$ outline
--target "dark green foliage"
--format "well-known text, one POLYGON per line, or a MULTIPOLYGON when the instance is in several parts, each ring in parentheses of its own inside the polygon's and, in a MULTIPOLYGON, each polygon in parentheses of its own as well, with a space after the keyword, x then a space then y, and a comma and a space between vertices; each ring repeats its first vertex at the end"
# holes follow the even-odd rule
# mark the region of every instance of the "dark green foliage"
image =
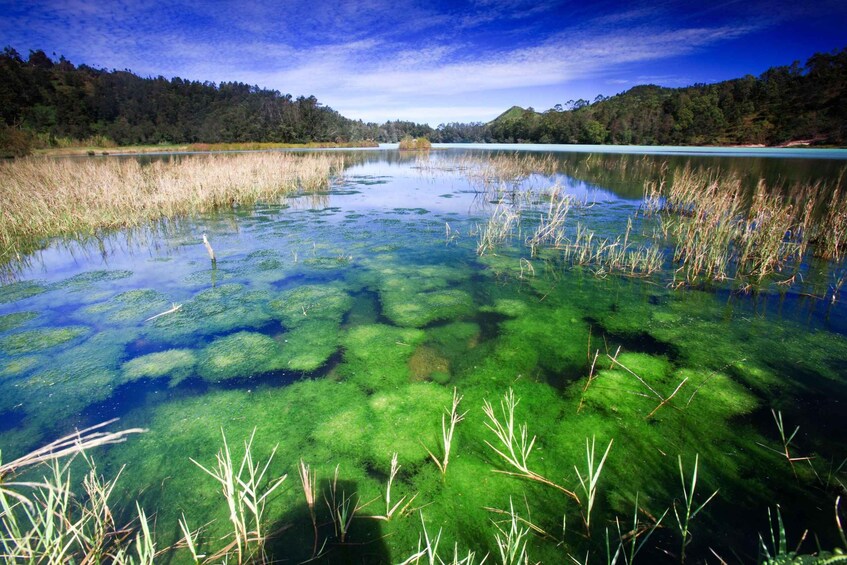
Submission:
POLYGON ((490 137, 497 142, 582 143, 592 144, 695 145, 757 144, 776 145, 795 140, 805 140, 812 144, 842 145, 847 139, 847 49, 830 53, 820 53, 812 56, 802 68, 797 62, 790 66, 771 68, 757 78, 752 76, 711 84, 700 84, 683 88, 667 88, 651 85, 638 86, 608 99, 600 96, 592 103, 584 100, 571 101, 542 113, 513 107, 487 125, 490 137))
POLYGON ((340 141, 373 139, 376 128, 346 118, 319 103, 314 96, 294 98, 289 94, 236 82, 218 84, 163 77, 142 78, 128 71, 109 71, 81 65, 75 66, 63 58, 56 64, 41 51, 32 51, 26 62, 14 49, 6 48, 0 55, 0 155, 17 156, 28 153, 36 138, 40 145, 53 145, 60 138, 83 140, 98 136, 100 140, 110 140, 120 145, 165 143, 218 142, 281 142, 340 141))

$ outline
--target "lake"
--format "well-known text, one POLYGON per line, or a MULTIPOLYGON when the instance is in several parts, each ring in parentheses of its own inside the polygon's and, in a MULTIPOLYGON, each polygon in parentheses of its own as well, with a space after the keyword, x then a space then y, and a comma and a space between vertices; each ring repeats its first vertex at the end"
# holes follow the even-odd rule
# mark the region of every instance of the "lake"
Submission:
POLYGON ((82 240, 58 240, 7 269, 0 291, 0 446, 5 462, 77 428, 120 417, 109 429, 143 427, 149 431, 91 453, 101 474, 120 477, 111 499, 117 516, 133 517, 136 501, 155 518, 160 548, 178 540, 180 515, 212 541, 227 531, 228 512, 216 484, 196 463, 212 466, 224 434, 236 453, 255 431, 252 453, 263 461, 277 448, 268 473, 289 476, 268 501, 269 558, 302 563, 323 545, 327 562, 398 563, 416 553, 423 526, 433 538, 440 529, 442 554, 498 555, 496 536, 507 536, 510 511, 519 517, 531 562, 601 561, 635 530, 641 562, 696 561, 719 555, 729 561, 755 562, 762 556, 760 534, 769 547, 778 507, 792 549, 808 529, 804 552, 839 547, 834 500, 847 494, 847 303, 841 290, 847 268, 843 262, 804 258, 787 275, 744 286, 736 279, 680 284, 670 246, 655 244, 665 268, 653 274, 619 273, 604 264, 563 259, 562 244, 541 237, 535 250, 528 243, 559 201, 571 207, 560 232, 571 242, 583 228, 611 243, 627 231, 627 243, 648 246, 656 234, 657 217, 644 213, 644 182, 684 168, 702 166, 737 175, 751 192, 760 177, 786 191, 798 183, 833 182, 847 165, 847 151, 639 149, 444 146, 424 155, 393 150, 345 151, 345 170, 328 191, 297 195, 280 204, 237 207, 206 216, 171 220, 82 240), (329 509, 334 476, 337 494, 360 507, 343 541, 329 509), (316 519, 313 524, 296 471, 301 460, 310 465, 317 481, 316 519), (677 520, 696 472, 693 508, 709 502, 691 521, 686 545, 677 520), (455 391, 461 398, 448 464, 443 463, 442 414, 448 426, 455 391), (607 452, 593 492, 582 483, 607 452), (513 415, 514 444, 498 439, 513 415), (394 453, 400 466, 385 499, 394 453), (212 263, 202 241, 205 233, 217 257, 212 263), (520 426, 528 435, 520 453, 520 426))

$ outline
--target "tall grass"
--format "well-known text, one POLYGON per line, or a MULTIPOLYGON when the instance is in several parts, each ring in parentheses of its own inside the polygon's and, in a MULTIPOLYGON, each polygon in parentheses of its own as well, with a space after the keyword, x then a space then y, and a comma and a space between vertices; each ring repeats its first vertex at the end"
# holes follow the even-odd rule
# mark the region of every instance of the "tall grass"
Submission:
POLYGON ((652 181, 645 183, 645 208, 647 215, 659 213, 662 232, 674 245, 674 261, 678 264, 679 282, 689 284, 710 280, 720 281, 734 279, 745 285, 756 284, 773 274, 782 274, 785 282, 791 282, 811 245, 814 256, 837 261, 843 257, 847 240, 847 202, 843 196, 842 175, 832 184, 820 183, 797 185, 787 189, 771 186, 760 180, 752 193, 746 190, 740 175, 713 169, 694 169, 687 166, 676 171, 671 180, 652 181))
POLYGON ((339 155, 318 154, 252 153, 233 155, 202 155, 157 161, 144 165, 134 159, 28 159, 0 164, 0 201, 4 202, 0 221, 0 263, 14 256, 22 246, 22 240, 68 234, 91 234, 100 229, 133 226, 158 218, 179 216, 260 201, 277 201, 281 196, 301 190, 315 190, 327 187, 331 177, 343 167, 343 158, 339 155))
POLYGON ((191 459, 196 465, 219 483, 222 495, 227 504, 231 526, 231 541, 221 550, 210 558, 211 560, 222 559, 226 561, 231 557, 239 563, 258 561, 264 562, 266 557, 264 548, 267 537, 265 529, 265 508, 268 497, 283 483, 287 475, 274 478, 266 477, 277 448, 274 448, 264 465, 253 460, 252 445, 256 430, 255 427, 250 438, 244 442, 244 452, 239 464, 234 461, 225 435, 222 430, 223 446, 216 455, 216 462, 214 466, 207 467, 191 459))

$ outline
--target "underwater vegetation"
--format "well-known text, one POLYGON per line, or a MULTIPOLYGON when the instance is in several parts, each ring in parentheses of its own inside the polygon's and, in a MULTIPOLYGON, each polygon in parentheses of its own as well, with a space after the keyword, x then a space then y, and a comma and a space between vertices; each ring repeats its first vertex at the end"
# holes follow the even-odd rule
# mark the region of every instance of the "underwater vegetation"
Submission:
MULTIPOLYGON (((216 211, 152 233, 134 257, 127 241, 106 238, 109 268, 99 248, 69 256, 52 248, 31 278, 0 287, 0 465, 76 428, 121 416, 109 429, 147 430, 68 463, 0 474, 0 493, 12 511, 0 509, 2 554, 44 554, 64 546, 76 561, 161 562, 481 563, 587 563, 772 562, 837 558, 847 547, 843 537, 847 444, 844 426, 847 344, 843 303, 805 290, 830 283, 838 263, 789 257, 784 266, 800 261, 803 278, 738 293, 740 281, 699 278, 678 286, 667 272, 646 273, 627 261, 654 242, 652 227, 694 220, 661 197, 663 209, 646 216, 639 200, 578 201, 560 160, 548 155, 451 163, 434 153, 391 163, 378 156, 319 196, 216 211), (18 494, 46 512, 47 493, 68 491, 68 504, 52 514, 64 525, 85 524, 50 539, 18 494), (477 252, 493 208, 515 211, 502 239, 493 232, 482 255, 477 252), (201 241, 204 232, 215 249, 213 264, 201 241), (13 529, 46 543, 29 547, 13 529), (405 189, 421 196, 402 202, 405 189)), ((682 168, 666 169, 640 161, 624 172, 606 158, 580 172, 598 177, 685 179, 682 168)), ((780 212, 752 186, 737 203, 780 212)), ((755 236, 746 256, 752 261, 772 240, 755 236)), ((676 264, 667 240, 660 249, 663 269, 676 264)), ((798 241, 788 238, 776 254, 793 253, 798 241)))
POLYGON ((249 378, 256 375, 284 368, 280 344, 271 337, 258 333, 243 331, 213 341, 199 353, 198 365, 197 369, 200 376, 205 379, 214 382, 227 379, 238 378, 249 378))

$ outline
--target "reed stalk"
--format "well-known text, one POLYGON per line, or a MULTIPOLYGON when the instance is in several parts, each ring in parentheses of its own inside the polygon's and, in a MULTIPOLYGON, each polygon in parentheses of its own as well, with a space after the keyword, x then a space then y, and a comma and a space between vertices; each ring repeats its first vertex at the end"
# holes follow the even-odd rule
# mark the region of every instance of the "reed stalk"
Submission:
POLYGON ((595 463, 595 439, 593 436, 590 446, 586 437, 586 472, 584 477, 578 467, 574 466, 578 478, 587 502, 583 510, 583 519, 585 526, 587 535, 590 535, 590 524, 592 510, 595 502, 597 491, 597 487, 604 464, 613 444, 613 438, 609 443, 599 463, 595 463))
POLYGON ((519 525, 520 520, 513 506, 511 497, 509 514, 510 518, 507 528, 501 528, 499 524, 494 523, 498 531, 495 535, 495 541, 497 545, 501 564, 504 565, 529 565, 529 558, 527 552, 528 535, 530 531, 528 527, 519 525))
POLYGON ((0 216, 0 262, 6 262, 26 246, 26 240, 57 236, 94 234, 99 230, 140 225, 152 220, 181 216, 260 201, 277 202, 285 195, 301 190, 313 191, 327 186, 332 176, 342 169, 344 159, 336 154, 290 154, 277 152, 228 155, 202 155, 157 161, 144 165, 134 159, 26 159, 0 164, 0 199, 3 203, 3 212, 0 216))
POLYGON ((253 560, 266 560, 264 548, 266 540, 264 511, 268 497, 284 482, 288 475, 283 475, 274 479, 265 479, 277 448, 274 448, 264 465, 253 460, 252 446, 256 431, 255 427, 249 439, 244 442, 244 452, 238 466, 234 461, 225 434, 221 429, 223 445, 216 455, 216 463, 214 467, 206 467, 193 459, 189 459, 196 465, 219 483, 229 511, 229 518, 232 528, 231 543, 209 559, 227 558, 234 547, 237 563, 244 563, 253 560))
POLYGON ((679 554, 681 564, 685 562, 685 552, 687 547, 691 540, 690 533, 691 522, 718 493, 718 490, 714 491, 703 503, 695 507, 694 499, 698 476, 699 454, 696 454, 690 485, 687 485, 681 456, 678 457, 679 470, 683 494, 682 511, 678 511, 676 501, 674 501, 673 509, 679 531, 681 536, 680 555, 679 554))
POLYGON ((463 420, 468 411, 459 414, 458 407, 464 396, 458 395, 457 388, 454 388, 452 404, 449 413, 445 408, 445 414, 442 414, 442 447, 443 457, 439 460, 425 445, 424 447, 429 455, 435 463, 442 475, 445 476, 449 460, 456 425, 463 420), (447 422, 447 417, 449 417, 449 425, 447 422))
POLYGON ((575 492, 553 482, 530 469, 528 465, 528 460, 536 440, 534 435, 530 440, 526 423, 516 428, 514 411, 519 401, 515 396, 513 391, 511 387, 500 402, 502 418, 498 416, 490 402, 485 399, 483 409, 490 422, 486 422, 486 428, 492 431, 500 442, 500 450, 485 439, 485 444, 518 472, 494 470, 498 472, 538 482, 554 488, 562 492, 580 504, 580 500, 575 492))
POLYGON ((312 558, 316 557, 318 553, 318 530, 316 513, 315 509, 316 493, 316 475, 305 462, 301 459, 298 467, 298 471, 305 498, 313 527, 314 535, 312 558))
POLYGON ((354 502, 355 493, 348 496, 344 490, 339 497, 337 483, 339 475, 339 466, 336 466, 335 472, 332 480, 330 484, 329 497, 324 492, 324 499, 329 510, 334 527, 335 533, 341 544, 345 544, 353 519, 362 507, 358 505, 358 501, 354 502))

